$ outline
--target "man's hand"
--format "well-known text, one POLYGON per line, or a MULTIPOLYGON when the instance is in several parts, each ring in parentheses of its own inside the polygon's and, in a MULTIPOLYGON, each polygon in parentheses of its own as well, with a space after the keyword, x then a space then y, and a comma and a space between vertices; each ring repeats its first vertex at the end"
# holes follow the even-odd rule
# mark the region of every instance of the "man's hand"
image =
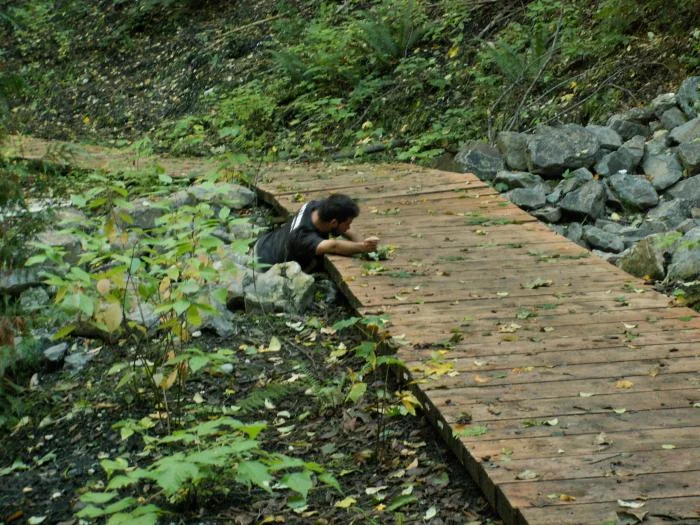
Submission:
POLYGON ((363 240, 361 244, 363 249, 363 253, 368 253, 373 252, 377 250, 378 244, 380 239, 374 235, 363 240))

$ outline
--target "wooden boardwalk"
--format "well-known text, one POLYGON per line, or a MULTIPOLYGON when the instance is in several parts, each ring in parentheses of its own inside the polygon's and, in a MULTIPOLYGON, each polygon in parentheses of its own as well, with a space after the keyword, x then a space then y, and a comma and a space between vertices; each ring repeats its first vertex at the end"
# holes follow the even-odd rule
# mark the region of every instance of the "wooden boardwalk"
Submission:
POLYGON ((476 177, 408 166, 309 166, 267 170, 258 186, 267 201, 293 214, 304 201, 340 191, 357 198, 363 211, 352 227, 365 234, 375 234, 395 249, 391 259, 374 265, 358 259, 332 257, 330 267, 355 308, 362 314, 387 314, 391 333, 405 341, 398 354, 408 365, 407 375, 429 416, 507 524, 553 524, 686 523, 700 523, 700 316, 691 309, 673 306, 671 299, 557 234, 498 195, 476 177))
MULTIPOLYGON (((329 268, 355 308, 362 314, 387 314, 392 334, 405 342, 398 354, 409 366, 406 374, 434 423, 507 524, 696 523, 700 522, 700 316, 690 309, 672 306, 672 300, 557 234, 509 203, 473 176, 422 169, 411 165, 270 166, 257 183, 260 193, 269 202, 292 214, 306 200, 339 191, 359 199, 363 211, 353 227, 364 233, 377 235, 395 249, 391 259, 374 265, 358 259, 332 257, 329 268)), ((197 176, 216 168, 208 161, 181 159, 156 159, 171 176, 197 176)), ((99 148, 72 149, 71 163, 82 167, 108 169, 116 154, 99 148)), ((12 146, 19 157, 42 158, 47 151, 63 152, 67 145, 48 147, 45 142, 26 139, 12 146)), ((147 162, 133 153, 121 154, 120 161, 147 162)))

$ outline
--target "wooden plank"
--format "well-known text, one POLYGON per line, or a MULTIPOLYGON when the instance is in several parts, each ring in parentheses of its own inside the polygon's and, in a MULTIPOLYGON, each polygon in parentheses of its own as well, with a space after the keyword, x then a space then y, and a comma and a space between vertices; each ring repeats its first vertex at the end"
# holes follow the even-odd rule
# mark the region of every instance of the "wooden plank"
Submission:
MULTIPOLYGON (((581 392, 597 395, 619 394, 621 389, 616 386, 618 381, 615 377, 576 379, 568 379, 560 381, 552 381, 545 385, 537 383, 493 384, 489 381, 485 382, 472 381, 453 388, 444 388, 439 377, 427 379, 420 383, 421 391, 432 404, 440 407, 447 419, 454 416, 454 420, 459 419, 462 404, 481 402, 488 403, 531 400, 554 399, 559 397, 580 396, 581 392)), ((661 378, 647 374, 639 375, 625 375, 625 379, 631 381, 635 392, 666 390, 683 390, 698 386, 696 372, 682 372, 673 374, 666 374, 661 378)))
MULTIPOLYGON (((554 507, 548 506, 540 508, 532 507, 520 509, 519 523, 526 523, 542 525, 573 525, 614 523, 618 522, 618 517, 625 517, 625 508, 620 507, 616 502, 605 502, 554 507)), ((700 497, 694 496, 689 497, 647 498, 643 499, 644 507, 638 510, 644 519, 644 525, 648 525, 676 523, 680 525, 688 525, 700 522, 700 497)), ((631 514, 626 514, 629 519, 634 519, 631 514)))
POLYGON ((688 427, 658 428, 649 430, 639 429, 611 432, 606 432, 603 440, 606 444, 600 444, 599 433, 591 434, 568 435, 527 438, 499 439, 475 441, 469 443, 469 450, 473 457, 481 461, 498 461, 523 458, 558 458, 562 453, 572 456, 597 454, 601 457, 612 457, 621 452, 631 452, 660 449, 664 444, 673 444, 678 449, 698 447, 698 427, 688 427))
POLYGON ((459 410, 459 414, 468 414, 472 423, 478 424, 509 419, 522 419, 542 424, 562 416, 586 414, 611 414, 619 415, 615 411, 637 412, 668 408, 680 408, 693 407, 695 403, 700 403, 700 390, 692 388, 686 383, 685 388, 644 391, 617 392, 612 394, 597 394, 588 391, 591 397, 583 397, 571 392, 561 397, 545 399, 532 398, 518 401, 504 401, 494 400, 487 403, 448 397, 441 399, 431 395, 431 399, 438 408, 445 406, 447 400, 459 410))

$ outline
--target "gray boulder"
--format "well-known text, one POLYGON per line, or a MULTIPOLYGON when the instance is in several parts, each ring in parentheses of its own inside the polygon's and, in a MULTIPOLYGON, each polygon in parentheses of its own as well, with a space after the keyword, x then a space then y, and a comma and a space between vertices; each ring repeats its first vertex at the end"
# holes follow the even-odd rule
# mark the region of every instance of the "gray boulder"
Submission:
POLYGON ((37 234, 37 241, 55 248, 61 248, 64 252, 64 261, 68 262, 72 264, 77 264, 82 251, 81 239, 76 235, 67 231, 46 230, 37 234))
POLYGON ((686 123, 688 120, 685 114, 678 107, 674 107, 667 110, 660 116, 660 120, 662 125, 664 129, 668 130, 672 130, 677 127, 686 123))
POLYGON ((692 281, 697 279, 700 274, 700 228, 694 228, 686 233, 678 242, 677 247, 672 256, 671 263, 668 268, 667 279, 674 281, 692 281))
POLYGON ((545 126, 539 127, 527 142, 527 154, 529 171, 547 176, 557 176, 564 170, 590 166, 595 162, 600 148, 600 144, 595 134, 580 125, 569 124, 556 128, 545 126))
POLYGON ((256 195, 250 189, 240 185, 222 182, 216 183, 206 182, 201 184, 191 186, 186 190, 188 194, 198 202, 204 202, 220 206, 226 206, 235 210, 239 210, 248 207, 253 201, 256 195))
POLYGON ((622 145, 622 139, 618 133, 610 127, 590 124, 585 127, 586 129, 593 133, 599 141, 601 148, 611 150, 615 150, 622 145))
POLYGON ((549 223, 555 223, 561 221, 562 215, 560 208, 553 206, 546 206, 538 209, 533 210, 532 215, 542 221, 549 223))
POLYGON ((666 111, 676 106, 677 104, 677 97, 675 93, 667 93, 656 96, 652 101, 649 106, 656 116, 659 117, 666 111))
POLYGON ((508 189, 521 188, 530 188, 544 185, 544 180, 538 175, 527 172, 499 171, 493 180, 493 185, 505 185, 508 189))
POLYGON ((22 292, 19 298, 20 309, 25 312, 35 312, 43 309, 47 307, 51 300, 47 291, 42 287, 33 287, 22 292))
POLYGON ((695 76, 687 78, 681 85, 677 93, 678 103, 681 108, 689 118, 694 118, 700 116, 700 76, 695 76))
POLYGON ((683 166, 687 171, 689 175, 694 175, 700 173, 700 140, 694 141, 682 144, 678 147, 677 154, 683 166))
POLYGON ((608 182, 609 186, 612 191, 618 198, 624 207, 641 210, 647 209, 656 205, 659 200, 658 194, 654 188, 647 180, 640 176, 618 173, 609 177, 608 182))
POLYGON ((607 252, 611 252, 618 253, 624 251, 624 244, 618 236, 612 233, 603 230, 594 226, 587 226, 583 228, 583 239, 591 246, 607 252))
POLYGON ((578 188, 566 194, 559 203, 560 208, 564 211, 579 216, 588 216, 594 218, 602 217, 605 207, 606 194, 602 184, 594 180, 590 180, 578 188))
POLYGON ((555 188, 547 197, 547 202, 551 204, 556 204, 563 196, 576 189, 582 186, 586 183, 593 180, 593 175, 587 168, 580 168, 575 170, 559 182, 555 188))
POLYGON ((65 357, 66 353, 68 349, 68 345, 66 342, 51 346, 43 350, 42 354, 45 360, 52 364, 58 364, 62 363, 65 357))
POLYGON ((55 213, 55 223, 62 228, 70 228, 85 229, 88 224, 87 216, 79 209, 71 207, 59 208, 55 213))
POLYGON ((145 230, 149 230, 155 227, 157 219, 168 213, 193 202, 187 193, 183 191, 179 191, 166 198, 157 200, 153 198, 148 199, 142 198, 130 201, 128 205, 119 207, 116 211, 119 218, 118 225, 123 228, 134 227, 145 230))
POLYGON ((454 161, 463 173, 473 173, 486 182, 493 180, 498 172, 504 170, 505 165, 503 158, 497 150, 486 143, 477 141, 472 141, 465 144, 456 155, 454 161))
POLYGON ((679 182, 666 191, 666 194, 674 198, 683 199, 688 200, 693 207, 700 207, 700 175, 695 175, 695 176, 685 179, 679 182))
POLYGON ((649 179, 654 188, 659 191, 665 190, 680 180, 683 175, 683 169, 676 155, 673 151, 667 150, 663 153, 653 154, 647 151, 642 162, 642 170, 649 179))
POLYGON ((546 195, 543 189, 543 185, 539 187, 529 188, 517 188, 510 191, 505 194, 508 199, 516 205, 526 210, 531 210, 543 207, 546 203, 546 195))
POLYGON ((614 152, 604 155, 595 165, 596 172, 604 176, 608 176, 621 171, 629 172, 633 172, 641 160, 644 154, 644 137, 640 136, 635 136, 626 142, 614 152))
POLYGON ((670 146, 692 142, 696 140, 700 140, 700 117, 697 117, 681 125, 670 131, 667 140, 667 144, 670 146))
POLYGON ((254 281, 246 284, 244 287, 246 311, 255 311, 274 312, 278 311, 289 312, 303 312, 308 306, 313 296, 314 286, 314 278, 304 273, 296 261, 273 265, 266 273, 257 273, 254 281))
POLYGON ((578 244, 582 244, 583 228, 581 224, 577 222, 573 222, 569 224, 566 230, 565 236, 572 241, 578 244))
POLYGON ((673 230, 691 216, 691 206, 689 201, 682 199, 674 199, 662 202, 657 206, 651 209, 647 214, 645 220, 655 222, 661 223, 666 231, 673 230))
POLYGON ((621 258, 619 262, 619 267, 625 271, 635 276, 642 278, 647 276, 657 280, 662 280, 665 276, 665 262, 671 251, 673 240, 668 238, 667 234, 663 233, 652 235, 641 240, 630 248, 621 258))
POLYGON ((496 145, 498 150, 504 158, 506 166, 510 169, 520 171, 527 170, 527 158, 526 153, 527 137, 525 134, 514 132, 501 132, 497 134, 496 145))
POLYGON ((39 274, 46 269, 35 266, 15 269, 5 270, 0 269, 0 295, 14 295, 32 287, 40 286, 43 282, 45 278, 39 274))
POLYGON ((644 137, 649 135, 651 130, 647 125, 635 120, 631 120, 628 115, 622 114, 616 114, 609 119, 607 123, 608 126, 619 134, 622 140, 628 140, 635 136, 640 135, 644 137))

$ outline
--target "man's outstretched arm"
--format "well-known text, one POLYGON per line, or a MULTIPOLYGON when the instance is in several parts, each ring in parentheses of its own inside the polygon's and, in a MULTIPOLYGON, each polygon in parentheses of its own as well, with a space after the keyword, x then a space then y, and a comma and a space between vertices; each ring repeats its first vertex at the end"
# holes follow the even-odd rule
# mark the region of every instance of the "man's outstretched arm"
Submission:
POLYGON ((369 237, 365 239, 360 238, 354 234, 349 235, 349 231, 345 234, 350 238, 346 239, 327 239, 318 244, 316 251, 316 255, 334 254, 336 255, 349 256, 359 253, 367 253, 376 251, 379 240, 377 237, 369 237), (350 240, 352 238, 359 240, 350 240))

